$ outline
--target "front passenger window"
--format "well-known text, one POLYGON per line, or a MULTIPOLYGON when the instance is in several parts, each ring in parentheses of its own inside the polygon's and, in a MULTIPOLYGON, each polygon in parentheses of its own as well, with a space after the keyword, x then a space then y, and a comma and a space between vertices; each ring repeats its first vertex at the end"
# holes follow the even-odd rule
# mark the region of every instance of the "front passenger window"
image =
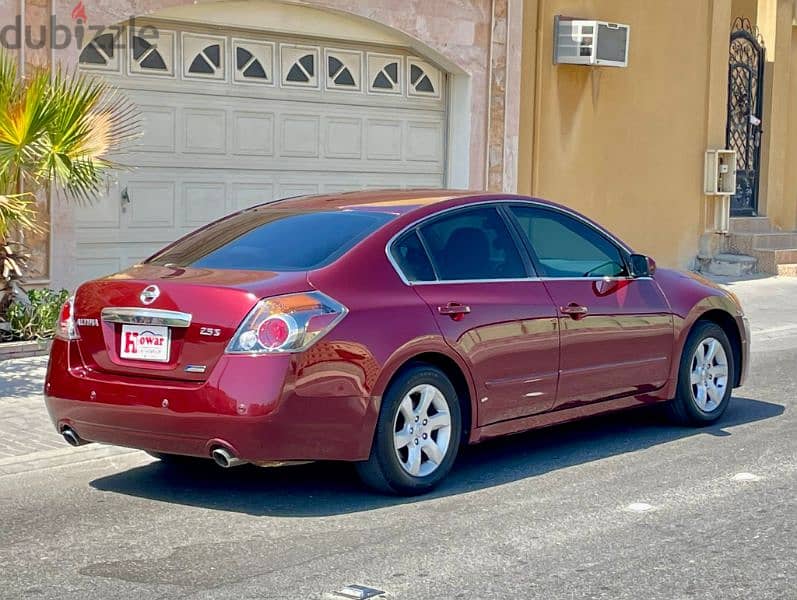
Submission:
POLYGON ((440 281, 511 279, 520 279, 528 276, 517 246, 504 219, 494 206, 468 210, 461 210, 422 226, 420 230, 440 281))
POLYGON ((511 210, 532 247, 544 276, 554 278, 593 277, 615 277, 627 275, 627 270, 619 249, 615 245, 593 228, 578 220, 557 211, 531 207, 512 206, 511 210))

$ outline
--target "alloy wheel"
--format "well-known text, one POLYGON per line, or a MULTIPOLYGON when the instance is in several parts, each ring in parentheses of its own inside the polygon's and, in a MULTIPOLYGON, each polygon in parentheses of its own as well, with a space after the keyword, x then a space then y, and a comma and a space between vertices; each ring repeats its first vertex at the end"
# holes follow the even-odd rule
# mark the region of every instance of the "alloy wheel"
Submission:
POLYGON ((712 337, 707 337, 698 344, 691 361, 690 376, 690 385, 693 398, 698 408, 705 412, 709 413, 719 408, 725 395, 729 374, 728 359, 724 348, 720 341, 712 337))
POLYGON ((433 473, 443 461, 447 453, 451 439, 451 416, 445 396, 438 388, 430 384, 422 384, 413 388, 403 397, 394 420, 394 448, 399 461, 404 471, 415 477, 424 477, 433 473))

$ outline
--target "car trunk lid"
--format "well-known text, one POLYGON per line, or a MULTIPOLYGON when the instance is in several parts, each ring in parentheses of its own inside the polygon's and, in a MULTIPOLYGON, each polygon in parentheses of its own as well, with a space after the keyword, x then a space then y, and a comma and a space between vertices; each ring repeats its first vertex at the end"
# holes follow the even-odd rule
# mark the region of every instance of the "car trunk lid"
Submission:
POLYGON ((264 297, 310 290, 306 272, 267 272, 188 268, 145 264, 136 266, 122 273, 84 284, 76 293, 74 313, 79 337, 77 343, 86 367, 111 373, 169 379, 201 381, 206 380, 242 321, 257 302, 264 297))

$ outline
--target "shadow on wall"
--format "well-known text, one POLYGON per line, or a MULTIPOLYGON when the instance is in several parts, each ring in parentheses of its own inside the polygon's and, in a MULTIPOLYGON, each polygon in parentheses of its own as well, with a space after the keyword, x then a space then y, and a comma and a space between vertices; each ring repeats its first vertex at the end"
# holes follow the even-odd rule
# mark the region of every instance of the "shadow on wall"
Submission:
POLYGON ((578 131, 583 135, 579 128, 583 124, 585 104, 592 95, 592 110, 595 109, 596 98, 593 92, 594 81, 593 76, 595 69, 560 65, 556 68, 555 73, 557 88, 560 128, 560 135, 563 146, 567 147, 573 139, 573 132, 578 131))
POLYGON ((265 470, 249 466, 221 470, 209 461, 198 459, 189 466, 175 467, 157 462, 92 481, 91 486, 100 490, 166 502, 218 510, 240 512, 257 516, 310 517, 354 513, 470 492, 541 475, 553 471, 698 435, 731 436, 724 428, 771 418, 783 414, 784 406, 746 398, 734 398, 720 424, 702 429, 689 429, 663 426, 659 407, 651 407, 587 420, 501 439, 464 449, 452 473, 434 493, 420 498, 399 498, 374 495, 362 487, 351 465, 320 463, 303 466, 265 470))

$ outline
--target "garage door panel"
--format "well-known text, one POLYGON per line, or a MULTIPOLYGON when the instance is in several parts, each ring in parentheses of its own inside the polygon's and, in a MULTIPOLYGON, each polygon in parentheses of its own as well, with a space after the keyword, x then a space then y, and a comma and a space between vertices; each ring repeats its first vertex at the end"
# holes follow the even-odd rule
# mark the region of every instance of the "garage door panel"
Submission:
POLYGON ((226 200, 226 186, 222 183, 193 182, 189 181, 182 184, 181 207, 179 223, 179 227, 193 229, 199 227, 223 216, 228 212, 226 200))
POLYGON ((172 242, 173 240, 147 243, 133 243, 124 245, 123 250, 122 268, 126 268, 135 264, 139 264, 172 242))
POLYGON ((175 224, 174 220, 175 208, 175 183, 171 181, 131 179, 128 184, 128 194, 129 200, 124 209, 128 214, 127 227, 131 228, 158 229, 172 229, 175 224))
POLYGON ((157 242, 135 243, 128 242, 117 244, 115 256, 102 256, 106 246, 102 244, 86 244, 81 247, 78 254, 77 261, 79 268, 94 278, 117 272, 131 265, 139 263, 166 246, 168 242, 157 242))
POLYGON ((177 111, 174 107, 155 106, 138 104, 141 118, 141 127, 142 135, 134 146, 137 150, 143 152, 172 153, 176 150, 175 136, 177 121, 177 111))
POLYGON ((279 184, 279 191, 278 198, 287 198, 306 195, 311 195, 319 193, 319 185, 310 183, 289 182, 285 182, 279 184))
POLYGON ((236 155, 253 156, 273 156, 274 150, 274 113, 262 113, 252 112, 234 111, 232 115, 232 130, 233 136, 231 144, 231 152, 236 155))
POLYGON ((189 230, 176 228, 148 229, 110 229, 91 231, 88 236, 89 230, 78 230, 79 241, 78 245, 79 249, 100 243, 104 249, 101 255, 109 255, 118 252, 117 248, 122 244, 128 243, 151 244, 161 245, 173 241, 189 230))
POLYGON ((419 162, 434 162, 440 164, 443 162, 443 148, 442 143, 443 131, 443 127, 442 123, 427 122, 408 122, 407 127, 406 144, 404 155, 408 161, 419 162))
POLYGON ((230 211, 242 210, 274 199, 274 187, 273 183, 256 183, 236 183, 232 185, 230 211))
POLYGON ((117 272, 122 269, 122 261, 121 257, 98 258, 94 257, 82 257, 78 256, 76 260, 76 270, 80 277, 81 282, 102 277, 108 274, 117 272))
POLYGON ((117 230, 120 226, 121 184, 118 182, 109 187, 109 194, 91 203, 81 204, 75 206, 73 213, 77 230, 86 229, 117 230))
POLYGON ((281 135, 278 152, 281 157, 304 158, 314 158, 319 156, 319 145, 320 117, 312 115, 289 114, 291 115, 279 115, 281 135))
POLYGON ((377 120, 370 119, 366 121, 366 155, 369 160, 401 160, 402 156, 402 143, 403 127, 401 121, 377 120))
POLYGON ((182 115, 183 141, 183 151, 187 153, 222 154, 226 154, 227 148, 227 141, 226 110, 208 110, 184 109, 182 115))
POLYGON ((362 119, 338 117, 329 117, 324 120, 324 157, 329 158, 337 158, 360 159, 362 155, 362 119))

